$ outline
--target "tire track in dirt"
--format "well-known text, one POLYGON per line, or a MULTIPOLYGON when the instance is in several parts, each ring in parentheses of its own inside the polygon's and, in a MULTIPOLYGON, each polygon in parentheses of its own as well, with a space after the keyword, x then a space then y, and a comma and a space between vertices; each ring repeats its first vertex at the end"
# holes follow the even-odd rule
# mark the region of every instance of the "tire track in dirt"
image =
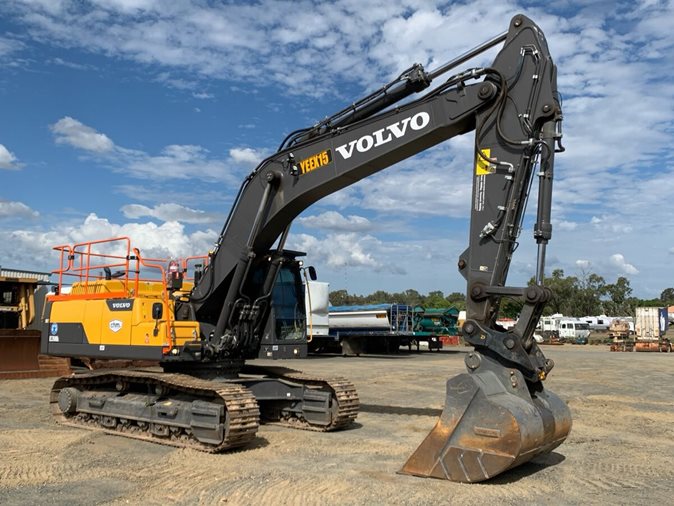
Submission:
MULTIPOLYGON (((0 489, 11 487, 32 485, 79 480, 95 479, 101 475, 101 469, 96 466, 90 466, 82 462, 66 461, 46 461, 42 459, 38 461, 34 460, 27 462, 0 462, 0 489)), ((106 477, 124 476, 124 469, 106 469, 106 477)))
POLYGON ((350 485, 340 481, 331 481, 327 484, 319 473, 316 478, 298 479, 289 475, 265 473, 263 468, 259 473, 249 473, 219 475, 215 468, 209 468, 196 469, 186 472, 180 471, 180 480, 172 480, 164 486, 161 498, 157 498, 156 493, 145 491, 124 498, 124 501, 149 505, 212 504, 279 504, 291 506, 300 506, 317 503, 317 497, 323 497, 332 504, 347 503, 351 501, 338 499, 353 490, 350 485))
MULTIPOLYGON (((311 480, 296 480, 280 477, 275 477, 264 482, 261 487, 254 480, 242 484, 232 483, 213 491, 217 496, 230 498, 234 500, 240 499, 244 502, 249 502, 253 504, 269 504, 275 501, 279 504, 298 505, 306 504, 313 494, 322 494, 311 480)), ((339 496, 329 487, 324 485, 322 492, 331 496, 336 500, 339 496)))
POLYGON ((574 460, 573 465, 573 471, 565 473, 564 478, 565 486, 573 487, 578 486, 580 490, 593 490, 597 492, 613 492, 618 493, 623 489, 641 489, 646 488, 658 490, 671 490, 674 482, 674 472, 659 465, 638 465, 621 462, 596 462, 588 460, 574 460))
POLYGON ((36 450, 42 452, 46 449, 60 449, 79 442, 88 438, 88 434, 80 431, 63 430, 55 433, 53 437, 47 438, 44 437, 44 430, 40 429, 21 429, 17 430, 8 430, 0 433, 0 448, 5 448, 9 446, 19 446, 21 451, 27 451, 36 450))
POLYGON ((318 502, 317 498, 324 498, 325 502, 333 504, 351 503, 353 490, 346 483, 332 479, 325 480, 320 474, 314 474, 315 478, 303 478, 299 479, 285 475, 273 476, 263 475, 240 479, 217 484, 203 491, 199 496, 200 502, 207 504, 215 504, 224 500, 229 504, 279 504, 291 506, 301 506, 318 502))
POLYGON ((0 433, 0 463, 0 489, 15 486, 21 486, 47 483, 74 477, 81 476, 83 470, 91 476, 95 475, 96 471, 92 469, 86 470, 83 464, 65 460, 61 461, 59 455, 72 446, 80 444, 87 438, 86 434, 68 431, 55 432, 51 438, 44 438, 44 431, 29 429, 27 430, 11 430, 0 433))
POLYGON ((59 430, 52 432, 51 437, 44 437, 44 431, 30 430, 8 431, 0 434, 0 451, 0 488, 20 487, 78 481, 103 477, 114 477, 127 478, 130 470, 123 466, 110 465, 113 461, 108 455, 106 444, 89 431, 71 430, 59 430))
POLYGON ((305 470, 313 462, 320 463, 321 469, 339 469, 335 464, 332 468, 323 458, 325 449, 305 445, 304 450, 311 448, 312 455, 298 456, 295 452, 282 454, 277 451, 291 440, 296 444, 295 433, 287 434, 276 431, 270 435, 270 445, 253 452, 241 452, 216 455, 206 455, 190 450, 178 450, 170 454, 160 466, 153 467, 151 475, 141 481, 145 482, 134 495, 123 498, 133 503, 151 504, 219 504, 225 501, 229 504, 277 504, 294 505, 315 504, 319 496, 329 498, 330 503, 349 503, 353 501, 337 501, 354 486, 338 478, 327 480, 321 472, 313 472, 298 479, 294 472, 296 465, 305 470), (161 501, 153 493, 163 483, 161 501), (278 471, 282 462, 287 462, 288 472, 278 471), (168 475, 177 477, 167 479, 168 475))

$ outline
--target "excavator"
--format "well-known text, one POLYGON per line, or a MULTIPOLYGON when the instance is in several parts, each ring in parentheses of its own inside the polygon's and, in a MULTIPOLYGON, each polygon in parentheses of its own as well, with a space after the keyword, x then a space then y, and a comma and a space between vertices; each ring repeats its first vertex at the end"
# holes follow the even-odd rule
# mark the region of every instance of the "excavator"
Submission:
POLYGON ((161 367, 85 371, 57 379, 51 392, 51 411, 60 423, 212 453, 248 445, 262 422, 315 431, 335 431, 350 426, 358 414, 359 400, 353 384, 344 378, 312 376, 283 367, 268 367, 245 363, 258 356, 274 312, 272 293, 284 265, 297 260, 285 248, 292 221, 307 207, 326 196, 455 136, 474 131, 474 162, 469 244, 458 260, 458 269, 467 282, 467 315, 462 330, 463 339, 475 349, 465 355, 466 372, 447 381, 444 410, 432 430, 399 471, 404 474, 463 482, 481 482, 552 450, 565 440, 573 424, 567 404, 543 385, 554 364, 545 357, 532 335, 552 291, 543 285, 546 250, 550 238, 554 154, 563 151, 561 102, 556 83, 556 70, 542 30, 523 14, 513 17, 508 30, 430 72, 416 63, 386 85, 315 125, 289 133, 275 153, 262 161, 243 181, 216 245, 189 277, 185 265, 168 265, 145 257, 124 238, 56 247, 61 253, 59 285, 47 301, 42 333, 42 352, 53 355, 156 360, 161 367), (537 247, 535 283, 526 287, 507 286, 506 279, 523 224, 524 213, 534 177, 538 179, 537 211, 533 234, 537 247), (517 325, 507 330, 496 323, 503 297, 520 299, 523 307, 517 325), (502 42, 502 46, 490 66, 450 71, 502 42), (66 275, 77 278, 66 288, 66 275))

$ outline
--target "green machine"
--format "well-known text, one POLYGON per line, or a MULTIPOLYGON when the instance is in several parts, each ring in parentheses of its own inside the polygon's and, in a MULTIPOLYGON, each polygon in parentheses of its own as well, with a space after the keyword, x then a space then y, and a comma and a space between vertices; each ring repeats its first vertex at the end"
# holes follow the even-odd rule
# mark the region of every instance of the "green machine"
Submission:
POLYGON ((416 306, 414 310, 413 321, 413 328, 416 344, 418 349, 420 341, 427 341, 430 349, 441 349, 444 344, 458 344, 458 328, 457 324, 458 320, 459 311, 456 307, 444 308, 425 308, 422 306, 416 306))

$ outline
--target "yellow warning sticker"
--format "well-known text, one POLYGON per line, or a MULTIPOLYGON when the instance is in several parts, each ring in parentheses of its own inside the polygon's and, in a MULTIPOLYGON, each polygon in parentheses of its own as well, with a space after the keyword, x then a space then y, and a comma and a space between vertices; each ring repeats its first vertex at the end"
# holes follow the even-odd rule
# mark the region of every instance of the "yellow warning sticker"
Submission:
POLYGON ((490 162, 482 157, 491 158, 491 152, 490 148, 485 148, 480 150, 483 156, 476 154, 476 176, 493 174, 495 172, 494 167, 490 162))

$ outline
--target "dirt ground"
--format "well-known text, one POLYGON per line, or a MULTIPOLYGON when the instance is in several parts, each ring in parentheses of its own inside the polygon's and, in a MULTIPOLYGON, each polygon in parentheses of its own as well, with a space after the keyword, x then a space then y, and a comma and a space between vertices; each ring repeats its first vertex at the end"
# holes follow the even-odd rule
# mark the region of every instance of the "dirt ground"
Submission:
POLYGON ((307 372, 350 377, 358 389, 362 406, 354 428, 329 435, 270 426, 261 426, 255 442, 244 450, 214 455, 131 440, 75 428, 60 427, 52 421, 48 410, 48 393, 53 379, 0 381, 0 504, 291 504, 556 504, 670 504, 674 486, 674 354, 646 353, 610 353, 606 346, 544 346, 544 352, 557 363, 545 385, 569 403, 575 423, 567 441, 552 453, 481 484, 460 484, 395 474, 432 427, 444 404, 445 379, 464 371, 463 359, 469 348, 381 357, 318 357, 289 364, 307 372))

